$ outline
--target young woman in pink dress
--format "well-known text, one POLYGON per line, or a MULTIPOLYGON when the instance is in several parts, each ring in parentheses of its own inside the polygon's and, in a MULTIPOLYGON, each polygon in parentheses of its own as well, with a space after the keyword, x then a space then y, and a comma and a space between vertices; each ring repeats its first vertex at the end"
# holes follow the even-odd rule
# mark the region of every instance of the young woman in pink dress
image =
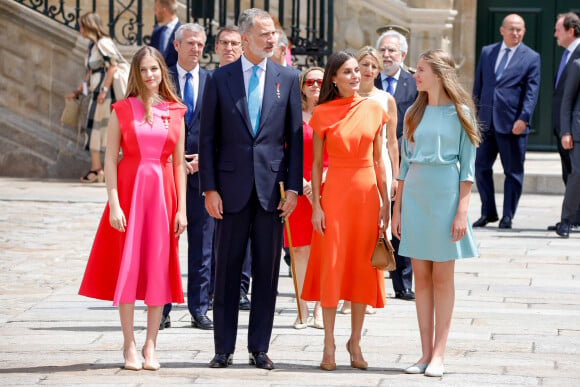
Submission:
POLYGON ((186 228, 184 149, 184 115, 186 110, 173 91, 164 60, 156 49, 144 46, 134 56, 129 77, 127 98, 114 104, 108 127, 108 138, 105 159, 105 169, 108 201, 96 235, 79 293, 89 297, 112 301, 119 309, 124 340, 123 353, 125 360, 125 369, 134 370, 144 369, 155 370, 160 368, 155 352, 156 340, 164 304, 172 302, 183 303, 183 297, 177 247, 179 236, 186 228), (144 300, 148 310, 146 339, 142 351, 145 362, 143 366, 138 355, 133 330, 135 300, 144 300), (120 148, 123 155, 119 162, 120 148))

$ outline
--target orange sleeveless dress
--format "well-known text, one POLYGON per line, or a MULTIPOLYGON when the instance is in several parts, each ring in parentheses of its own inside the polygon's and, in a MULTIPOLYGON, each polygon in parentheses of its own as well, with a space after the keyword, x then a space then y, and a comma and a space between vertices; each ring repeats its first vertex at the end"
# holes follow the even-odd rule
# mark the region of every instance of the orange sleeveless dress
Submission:
POLYGON ((383 271, 375 269, 370 264, 371 257, 378 235, 378 216, 380 202, 373 160, 373 140, 388 118, 382 107, 375 101, 356 96, 349 98, 340 98, 315 107, 310 124, 317 136, 324 139, 329 161, 327 176, 320 203, 325 214, 326 228, 324 235, 314 232, 305 280, 301 298, 308 301, 320 301, 322 306, 330 308, 336 307, 340 299, 378 307, 384 307, 385 295, 383 271))

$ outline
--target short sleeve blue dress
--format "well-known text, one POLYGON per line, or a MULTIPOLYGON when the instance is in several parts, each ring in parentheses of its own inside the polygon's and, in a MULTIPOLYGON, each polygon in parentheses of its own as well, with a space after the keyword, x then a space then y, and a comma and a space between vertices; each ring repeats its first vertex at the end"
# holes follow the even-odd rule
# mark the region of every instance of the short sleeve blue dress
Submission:
POLYGON ((479 256, 469 219, 465 236, 457 242, 452 242, 451 227, 456 214, 459 198, 459 186, 461 181, 473 181, 476 149, 469 139, 460 123, 454 103, 441 106, 427 106, 423 116, 414 134, 414 143, 404 138, 402 145, 400 173, 397 180, 404 180, 404 186, 401 207, 401 240, 399 248, 399 255, 418 259, 439 262, 479 256))

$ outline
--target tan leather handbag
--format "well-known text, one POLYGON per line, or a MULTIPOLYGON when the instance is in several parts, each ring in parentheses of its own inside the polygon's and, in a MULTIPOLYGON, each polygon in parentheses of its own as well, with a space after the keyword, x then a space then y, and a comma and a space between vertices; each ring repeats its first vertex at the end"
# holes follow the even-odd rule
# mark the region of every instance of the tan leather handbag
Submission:
POLYGON ((65 99, 65 104, 60 120, 62 124, 70 127, 77 128, 80 115, 80 103, 79 99, 76 98, 72 99, 65 99))
POLYGON ((377 269, 381 270, 392 271, 396 270, 396 263, 394 255, 394 249, 390 241, 386 239, 384 233, 381 232, 376 243, 373 253, 371 257, 371 266, 377 269))

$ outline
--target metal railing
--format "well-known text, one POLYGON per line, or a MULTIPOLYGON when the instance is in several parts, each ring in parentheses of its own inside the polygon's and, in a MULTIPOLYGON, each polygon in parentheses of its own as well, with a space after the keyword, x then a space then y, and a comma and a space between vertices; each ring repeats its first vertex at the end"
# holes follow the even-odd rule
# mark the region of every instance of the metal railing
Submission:
MULTIPOLYGON (((332 53, 333 35, 333 0, 279 0, 275 1, 265 0, 250 0, 250 7, 258 7, 270 12, 273 8, 271 3, 276 3, 278 11, 276 16, 285 31, 292 46, 293 65, 299 68, 316 65, 323 66, 327 56, 332 53), (289 18, 285 13, 287 8, 292 10, 289 18), (301 17, 301 12, 307 14, 305 19, 301 17), (290 20, 290 26, 285 25, 286 20, 290 20)), ((182 0, 186 8, 186 22, 198 22, 206 28, 207 39, 203 60, 205 66, 214 67, 217 63, 214 53, 215 36, 220 27, 229 24, 237 24, 238 17, 242 10, 240 0, 182 0)), ((108 0, 108 25, 110 35, 119 45, 140 45, 149 43, 151 36, 143 31, 143 0, 108 0)), ((97 0, 88 1, 74 0, 13 0, 18 3, 38 12, 55 21, 72 29, 79 30, 78 20, 85 12, 97 12, 97 0)))

